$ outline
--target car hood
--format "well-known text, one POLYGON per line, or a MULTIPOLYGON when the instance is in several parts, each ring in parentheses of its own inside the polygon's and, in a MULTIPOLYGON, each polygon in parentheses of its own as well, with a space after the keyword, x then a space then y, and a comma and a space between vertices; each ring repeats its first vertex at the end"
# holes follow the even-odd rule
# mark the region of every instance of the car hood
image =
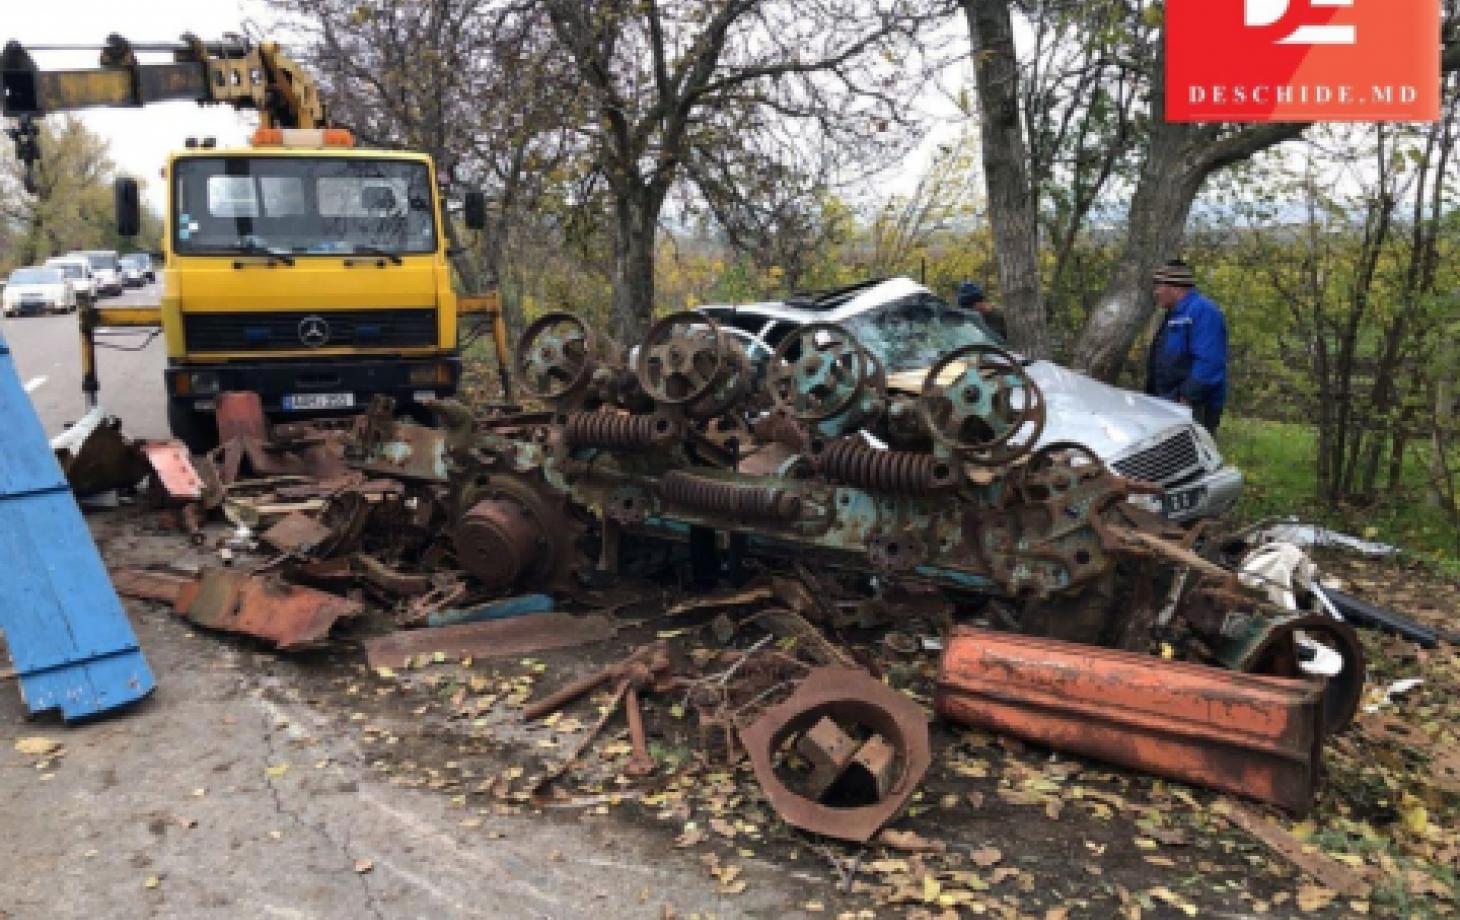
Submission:
POLYGON ((48 298, 63 295, 65 289, 63 285, 54 284, 46 285, 21 284, 7 287, 6 293, 16 298, 29 297, 48 298))
MULTIPOLYGON (((1039 441, 1040 445, 1063 441, 1072 441, 1086 446, 1108 461, 1138 446, 1143 446, 1159 435, 1192 424, 1189 407, 1106 384, 1048 361, 1035 361, 1024 366, 1046 400, 1046 425, 1039 441)), ((890 389, 917 394, 920 390, 928 369, 890 373, 888 380, 890 389)))

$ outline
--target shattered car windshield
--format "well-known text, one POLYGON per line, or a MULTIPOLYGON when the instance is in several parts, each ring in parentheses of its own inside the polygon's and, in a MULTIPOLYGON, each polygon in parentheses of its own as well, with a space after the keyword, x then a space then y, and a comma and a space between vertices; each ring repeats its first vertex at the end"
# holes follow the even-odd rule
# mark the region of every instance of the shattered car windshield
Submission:
POLYGON ((292 254, 338 255, 357 252, 430 253, 437 247, 429 173, 425 163, 357 158, 231 157, 204 157, 177 162, 173 220, 174 244, 180 254, 238 253, 264 249, 292 254))
POLYGON ((880 309, 869 311, 845 320, 843 324, 861 343, 882 361, 889 372, 926 368, 951 351, 971 344, 992 344, 1004 349, 1005 343, 975 312, 956 308, 929 294, 916 294, 893 302, 880 309))

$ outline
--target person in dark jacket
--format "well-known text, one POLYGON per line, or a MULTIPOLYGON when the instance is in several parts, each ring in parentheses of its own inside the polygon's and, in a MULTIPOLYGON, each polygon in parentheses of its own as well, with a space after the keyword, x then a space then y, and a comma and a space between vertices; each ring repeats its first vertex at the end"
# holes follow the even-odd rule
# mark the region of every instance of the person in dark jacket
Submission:
POLYGON ((1007 341, 1008 334, 1005 320, 1002 310, 988 300, 981 286, 977 282, 965 281, 960 283, 957 289, 957 307, 976 310, 985 322, 1002 340, 1007 341))
POLYGON ((1171 260, 1156 271, 1153 278, 1155 303, 1165 312, 1161 324, 1152 342, 1148 357, 1146 390, 1148 394, 1181 402, 1190 406, 1195 419, 1212 433, 1218 428, 1227 396, 1227 361, 1228 339, 1225 319, 1219 307, 1196 289, 1193 270, 1182 260, 1171 260))

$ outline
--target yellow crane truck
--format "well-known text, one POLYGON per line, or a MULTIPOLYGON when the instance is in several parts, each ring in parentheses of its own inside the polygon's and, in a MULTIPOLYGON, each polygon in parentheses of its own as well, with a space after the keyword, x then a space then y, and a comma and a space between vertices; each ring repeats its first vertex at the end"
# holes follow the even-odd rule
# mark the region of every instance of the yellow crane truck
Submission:
MULTIPOLYGON (((507 387, 505 330, 495 296, 459 296, 453 287, 452 260, 458 254, 431 157, 421 152, 357 148, 349 131, 331 126, 314 82, 272 42, 254 43, 235 36, 211 44, 185 34, 180 44, 134 45, 113 34, 101 48, 99 69, 42 71, 28 52, 62 49, 8 43, 0 57, 3 112, 27 174, 40 154, 36 117, 95 106, 133 106, 178 99, 258 110, 260 126, 246 147, 219 147, 210 139, 190 138, 161 168, 167 202, 160 256, 161 303, 150 307, 97 306, 82 314, 83 389, 93 405, 98 387, 94 357, 94 330, 104 327, 160 326, 166 343, 165 387, 173 433, 198 451, 216 435, 211 410, 220 391, 256 390, 271 414, 304 416, 350 412, 380 393, 392 394, 403 409, 455 393, 460 379, 460 317, 475 312, 491 322, 505 391, 507 387), (139 54, 170 54, 171 61, 143 63, 139 54)), ((134 237, 141 223, 138 184, 125 176, 116 185, 118 230, 134 237)), ((464 199, 465 224, 480 229, 485 204, 479 192, 464 199)))

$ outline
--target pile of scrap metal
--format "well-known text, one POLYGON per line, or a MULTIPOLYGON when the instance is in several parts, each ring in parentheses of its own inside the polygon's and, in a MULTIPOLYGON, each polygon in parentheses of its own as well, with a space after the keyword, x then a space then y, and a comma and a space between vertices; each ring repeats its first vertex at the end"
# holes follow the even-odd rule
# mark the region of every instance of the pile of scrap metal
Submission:
MULTIPOLYGON (((360 615, 366 598, 390 610, 400 625, 422 625, 449 612, 448 606, 493 597, 492 592, 471 585, 451 564, 449 543, 440 533, 445 517, 439 466, 418 470, 406 461, 394 440, 393 403, 387 398, 372 405, 370 414, 348 421, 269 424, 256 393, 230 391, 217 397, 220 446, 208 454, 192 458, 179 442, 120 442, 143 458, 151 471, 149 491, 156 504, 175 517, 175 524, 201 541, 207 515, 218 512, 234 527, 217 545, 220 566, 199 572, 123 571, 113 575, 120 592, 173 604, 178 613, 206 627, 252 635, 288 650, 324 642, 336 620, 360 615), (264 558, 248 572, 232 567, 239 552, 260 551, 264 558)), ((405 437, 419 437, 425 455, 444 450, 442 431, 409 424, 405 437)))
MULTIPOLYGON (((566 586, 597 552, 599 569, 614 573, 653 543, 683 547, 700 584, 739 571, 748 558, 771 570, 795 563, 860 577, 872 593, 902 584, 934 589, 959 609, 981 611, 996 627, 1043 638, 1014 655, 982 633, 954 636, 944 662, 940 709, 945 716, 1303 808, 1311 795, 1322 736, 1348 724, 1363 688, 1363 653, 1351 630, 1341 622, 1281 608, 1193 549, 1194 533, 1125 500, 1151 487, 1117 476, 1079 444, 1039 444, 1048 406, 1017 358, 990 345, 961 348, 935 362, 917 395, 890 391, 876 359, 841 326, 816 322, 791 333, 759 363, 708 317, 690 311, 661 318, 632 352, 600 335, 576 314, 552 313, 529 325, 516 350, 520 386, 550 411, 477 423, 459 417, 446 440, 447 512, 455 559, 480 585, 501 592, 566 586), (1324 645, 1341 663, 1323 683, 1308 678, 1300 639, 1324 645), (1060 724, 1096 724, 1107 739, 1098 746, 1065 736, 1060 724), (1182 752, 1167 758, 1144 744, 1146 736, 1182 752), (1047 714, 1051 699, 1065 700, 1058 717, 1047 714), (1071 652, 1052 638, 1084 643, 1071 652), (1113 655, 1090 645, 1141 653, 1113 655)), ((815 752, 820 791, 802 798, 810 814, 874 737, 892 743, 897 770, 874 772, 876 787, 899 791, 921 761, 891 704, 871 703, 863 692, 834 693, 839 677, 804 684, 805 702, 764 714, 769 727, 739 726, 758 767, 793 735, 815 752), (861 721, 855 728, 823 720, 850 711, 861 721)))

